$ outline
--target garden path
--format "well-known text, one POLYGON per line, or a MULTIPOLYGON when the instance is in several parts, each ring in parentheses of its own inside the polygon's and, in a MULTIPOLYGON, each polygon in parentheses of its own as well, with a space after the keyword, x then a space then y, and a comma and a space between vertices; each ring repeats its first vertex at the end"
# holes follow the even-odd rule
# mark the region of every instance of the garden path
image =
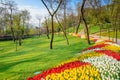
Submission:
MULTIPOLYGON (((108 39, 109 40, 109 37, 102 36, 101 35, 101 39, 108 39)), ((89 36, 94 36, 96 38, 100 38, 98 35, 93 34, 89 36)), ((117 39, 117 44, 119 44, 120 46, 120 39, 117 39)), ((111 41, 113 39, 111 38, 110 38, 111 41)), ((115 42, 115 37, 114 40, 115 42)))

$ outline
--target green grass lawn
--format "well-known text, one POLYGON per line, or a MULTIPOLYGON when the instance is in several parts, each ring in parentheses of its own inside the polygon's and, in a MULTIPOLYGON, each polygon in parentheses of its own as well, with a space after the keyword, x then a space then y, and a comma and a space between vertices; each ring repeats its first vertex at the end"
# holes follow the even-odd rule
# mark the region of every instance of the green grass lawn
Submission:
MULTIPOLYGON (((73 34, 76 30, 76 28, 75 27, 70 27, 72 28, 67 29, 67 32, 72 32, 73 34)), ((84 28, 84 25, 82 23, 79 28, 78 33, 84 28)))
MULTIPOLYGON (((103 36, 108 37, 109 35, 107 31, 103 31, 101 34, 101 36, 103 36)), ((115 33, 111 32, 110 31, 110 36, 111 38, 115 38, 115 33), (114 36, 113 37, 113 35, 114 35, 114 36)), ((118 37, 120 40, 120 32, 118 32, 118 37)), ((95 34, 99 36, 100 34, 101 33, 97 33, 95 34)))
POLYGON ((70 46, 66 45, 65 37, 64 39, 63 35, 55 35, 54 46, 52 47, 55 49, 51 50, 49 48, 49 41, 46 36, 39 37, 35 37, 23 40, 23 45, 17 49, 19 50, 17 51, 15 51, 15 44, 13 44, 13 41, 0 41, 0 80, 24 80, 29 77, 35 75, 34 73, 38 71, 42 71, 48 69, 48 68, 52 68, 53 66, 57 65, 63 61, 65 61, 71 59, 77 53, 90 46, 87 43, 87 41, 79 39, 79 38, 68 36, 69 38, 70 46))
POLYGON ((100 30, 99 26, 92 26, 94 27, 90 27, 90 34, 92 34, 100 31, 100 30))
MULTIPOLYGON (((108 32, 102 32, 102 34, 100 35, 104 36, 108 36, 108 32)), ((114 38, 116 37, 112 35, 116 35, 112 32, 110 32, 110 37, 114 37, 114 38)), ((118 32, 118 37, 120 40, 120 32, 118 32)))
MULTIPOLYGON (((90 35, 91 34, 101 31, 100 30, 99 26, 93 26, 89 28, 90 35)), ((67 32, 75 32, 76 28, 75 30, 75 27, 70 27, 72 28, 67 29, 67 32)), ((85 24, 81 24, 79 28, 78 33, 85 28, 84 25, 85 24)))

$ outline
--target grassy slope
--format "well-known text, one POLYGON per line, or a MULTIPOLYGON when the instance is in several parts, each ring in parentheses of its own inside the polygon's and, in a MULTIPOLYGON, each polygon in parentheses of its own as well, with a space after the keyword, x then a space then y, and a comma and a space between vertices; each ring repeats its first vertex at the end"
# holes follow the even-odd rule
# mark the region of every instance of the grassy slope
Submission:
MULTIPOLYGON (((108 32, 102 32, 102 34, 100 35, 104 36, 108 36, 108 32)), ((112 32, 110 32, 110 37, 114 37, 114 38, 116 37, 112 35, 116 35, 112 32)), ((118 37, 120 40, 120 32, 118 32, 118 37)))
MULTIPOLYGON (((75 27, 72 27, 68 29, 67 28, 67 32, 73 32, 73 34, 76 30, 75 27)), ((79 28, 78 33, 84 28, 84 25, 82 23, 79 28)))
MULTIPOLYGON (((94 26, 90 27, 89 31, 91 35, 93 33, 99 32, 99 26, 94 26)), ((75 28, 74 27, 70 27, 72 28, 67 29, 67 32, 75 32, 75 28)), ((79 28, 78 33, 83 29, 84 29, 84 25, 82 23, 79 28)))
MULTIPOLYGON (((92 34, 93 33, 97 33, 98 37, 99 35, 99 28, 100 30, 99 26, 94 26, 90 28, 90 33, 92 34)), ((104 31, 103 30, 101 35, 104 36, 108 37, 106 36, 108 36, 108 32, 104 31)), ((110 36, 113 37, 114 33, 112 32, 111 31, 110 36)), ((120 40, 120 32, 118 32, 118 37, 120 40)), ((115 36, 114 37, 115 39, 115 36)))
POLYGON ((99 26, 92 26, 94 27, 90 27, 90 34, 94 33, 99 32, 100 29, 99 26))
POLYGON ((12 41, 8 41, 0 42, 0 80, 24 80, 28 77, 30 76, 34 76, 36 71, 40 71, 45 70, 54 66, 62 62, 63 61, 68 60, 74 56, 74 55, 80 51, 81 51, 87 47, 88 47, 87 42, 88 41, 78 39, 78 38, 73 37, 69 36, 70 46, 66 45, 66 42, 62 35, 58 36, 58 35, 55 36, 54 45, 54 49, 52 50, 49 49, 49 41, 46 37, 36 38, 30 38, 23 41, 24 42, 23 46, 19 47, 19 49, 16 53, 15 48, 15 46, 12 41))

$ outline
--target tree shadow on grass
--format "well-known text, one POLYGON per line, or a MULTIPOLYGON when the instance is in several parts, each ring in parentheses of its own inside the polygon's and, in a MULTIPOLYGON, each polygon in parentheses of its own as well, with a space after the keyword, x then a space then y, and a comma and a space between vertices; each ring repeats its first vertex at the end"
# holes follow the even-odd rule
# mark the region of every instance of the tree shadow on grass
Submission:
POLYGON ((12 63, 6 63, 8 64, 2 63, 0 63, 1 64, 0 67, 0 72, 3 72, 11 68, 12 67, 13 67, 19 64, 27 62, 31 62, 31 63, 36 61, 39 60, 39 57, 35 57, 31 59, 27 59, 16 62, 12 63))
MULTIPOLYGON (((24 69, 24 71, 22 70, 20 71, 15 72, 11 72, 8 74, 13 74, 14 78, 14 80, 26 80, 30 77, 35 75, 34 72, 29 71, 25 71, 24 69)), ((8 78, 9 79, 7 76, 6 79, 8 78)), ((11 77, 12 77, 12 76, 11 75, 11 77)))

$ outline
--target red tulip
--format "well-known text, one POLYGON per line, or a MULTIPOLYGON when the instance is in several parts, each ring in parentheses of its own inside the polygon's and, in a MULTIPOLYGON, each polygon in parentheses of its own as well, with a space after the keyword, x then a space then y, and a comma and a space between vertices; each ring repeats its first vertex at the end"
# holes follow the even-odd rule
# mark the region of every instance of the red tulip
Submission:
POLYGON ((65 64, 55 68, 49 69, 46 71, 42 72, 42 73, 37 75, 32 78, 28 78, 28 80, 41 80, 42 78, 46 79, 44 78, 48 75, 50 75, 54 73, 59 73, 64 72, 64 70, 78 67, 87 65, 91 65, 88 63, 78 61, 74 61, 74 62, 65 63, 65 64))
POLYGON ((92 46, 86 49, 87 50, 91 50, 92 49, 105 47, 106 45, 110 45, 108 44, 97 44, 99 45, 92 46))
POLYGON ((114 58, 118 60, 120 60, 120 56, 119 53, 109 50, 96 50, 94 51, 100 53, 105 54, 114 58))

